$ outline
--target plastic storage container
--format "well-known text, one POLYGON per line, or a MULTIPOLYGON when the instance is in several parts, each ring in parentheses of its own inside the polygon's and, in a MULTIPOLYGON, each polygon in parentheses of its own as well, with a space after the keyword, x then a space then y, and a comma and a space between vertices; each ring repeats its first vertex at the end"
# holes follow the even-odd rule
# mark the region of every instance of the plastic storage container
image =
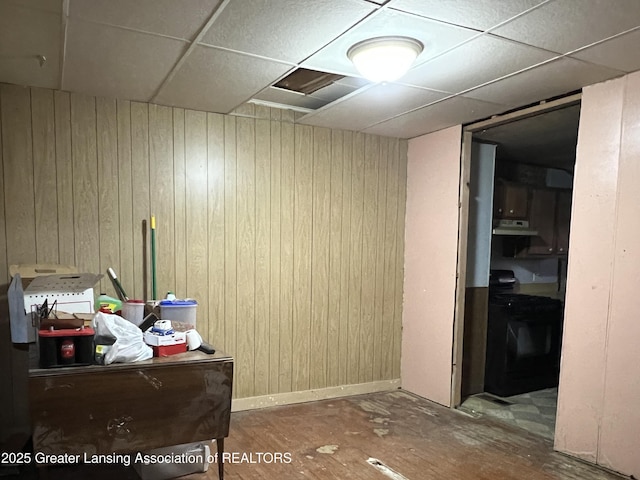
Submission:
POLYGON ((127 320, 138 326, 143 322, 144 316, 144 308, 145 304, 143 300, 128 300, 122 304, 122 316, 127 320))
POLYGON ((189 324, 195 328, 196 324, 196 320, 197 302, 194 300, 164 300, 159 303, 160 309, 160 318, 164 320, 170 320, 177 321, 189 324))

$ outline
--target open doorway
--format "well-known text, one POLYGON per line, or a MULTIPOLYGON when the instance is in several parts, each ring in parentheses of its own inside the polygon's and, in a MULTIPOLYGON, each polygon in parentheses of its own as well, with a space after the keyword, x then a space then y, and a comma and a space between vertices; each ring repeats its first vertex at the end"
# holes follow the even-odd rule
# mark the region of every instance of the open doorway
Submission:
POLYGON ((492 416, 545 437, 553 439, 557 398, 570 226, 571 201, 580 108, 579 99, 548 109, 542 107, 532 114, 472 130, 472 142, 469 175, 469 200, 467 250, 460 408, 475 415, 492 416))

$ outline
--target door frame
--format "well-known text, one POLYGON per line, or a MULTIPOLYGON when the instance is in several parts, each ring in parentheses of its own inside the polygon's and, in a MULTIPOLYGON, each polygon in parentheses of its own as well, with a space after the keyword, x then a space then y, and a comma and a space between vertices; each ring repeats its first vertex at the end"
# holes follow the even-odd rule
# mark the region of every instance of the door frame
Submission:
POLYGON ((465 300, 469 203, 469 188, 471 157, 471 147, 473 139, 473 133, 486 129, 567 107, 574 104, 580 103, 582 96, 580 92, 550 101, 543 101, 538 104, 463 126, 460 162, 459 197, 458 214, 458 241, 456 275, 456 283, 453 334, 451 394, 450 404, 452 408, 456 408, 461 404, 463 347, 465 300))

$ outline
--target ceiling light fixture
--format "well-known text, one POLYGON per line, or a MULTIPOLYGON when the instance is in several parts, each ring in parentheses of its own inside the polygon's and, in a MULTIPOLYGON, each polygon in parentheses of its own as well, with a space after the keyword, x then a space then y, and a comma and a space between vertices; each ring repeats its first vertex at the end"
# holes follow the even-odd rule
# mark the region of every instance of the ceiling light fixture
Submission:
POLYGON ((403 76, 409 69, 417 57, 423 50, 423 44, 417 40, 408 37, 392 36, 386 36, 365 40, 354 45, 348 50, 347 55, 361 75, 372 82, 392 82, 403 76))

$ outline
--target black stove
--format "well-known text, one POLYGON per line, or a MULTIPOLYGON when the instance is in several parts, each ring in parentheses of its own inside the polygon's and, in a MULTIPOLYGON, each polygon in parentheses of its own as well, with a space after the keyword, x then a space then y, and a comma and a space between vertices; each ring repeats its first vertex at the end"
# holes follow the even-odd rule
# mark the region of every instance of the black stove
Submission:
POLYGON ((558 385, 563 313, 562 301, 553 298, 513 293, 510 288, 490 288, 487 339, 487 351, 485 369, 485 390, 499 396, 509 396, 552 387, 558 385))

